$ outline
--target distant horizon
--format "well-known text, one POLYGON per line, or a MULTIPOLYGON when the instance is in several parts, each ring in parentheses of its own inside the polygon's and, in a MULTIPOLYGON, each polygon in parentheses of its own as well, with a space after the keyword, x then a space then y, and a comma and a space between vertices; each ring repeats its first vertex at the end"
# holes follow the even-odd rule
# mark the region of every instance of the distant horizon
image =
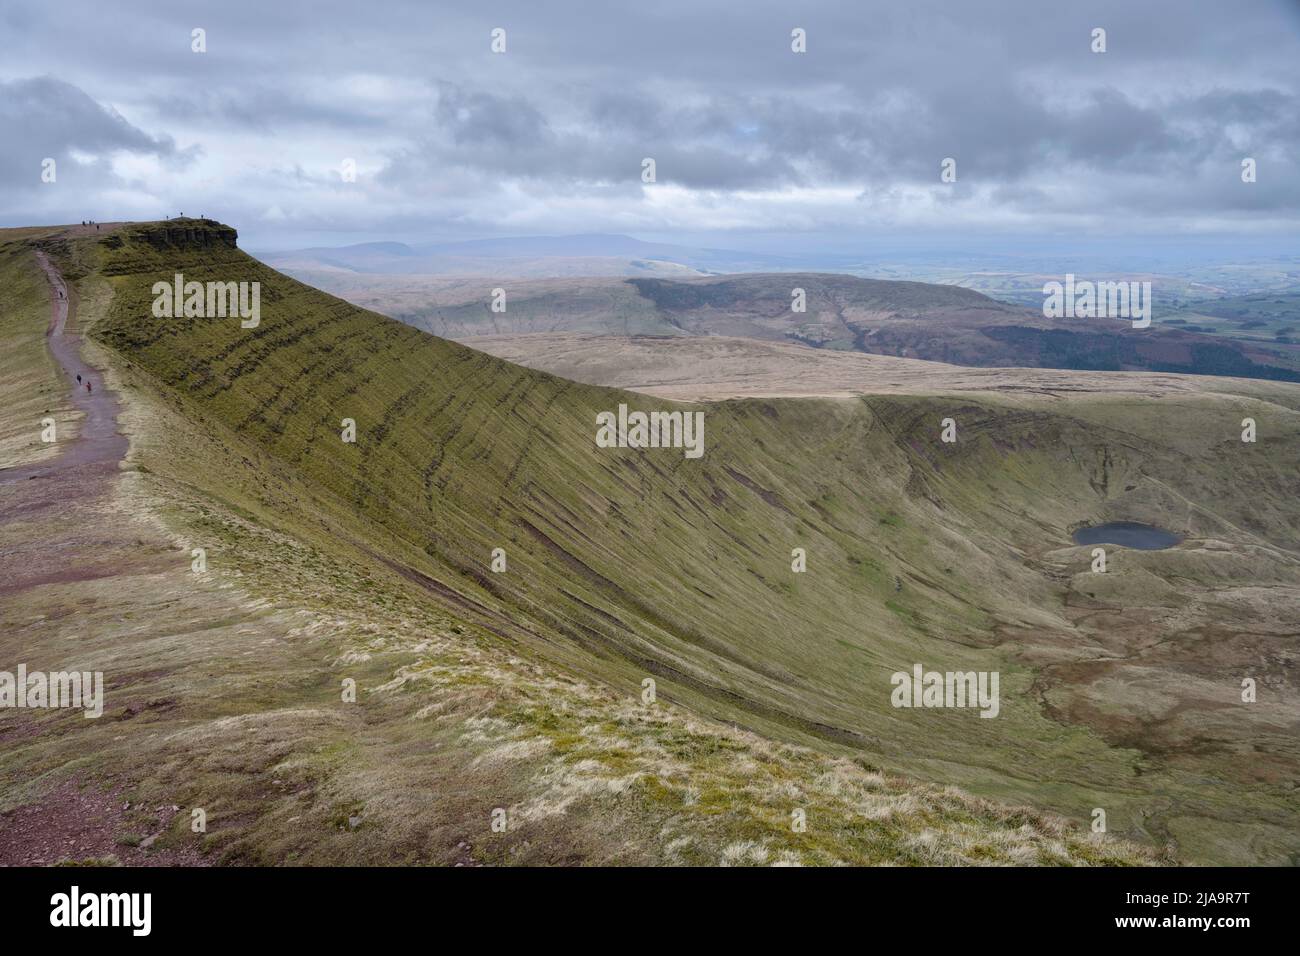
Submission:
MULTIPOLYGON (((981 234, 939 237, 920 235, 851 238, 843 236, 833 243, 813 238, 805 246, 789 234, 773 238, 759 234, 673 234, 607 230, 480 233, 475 235, 395 233, 296 233, 247 231, 239 221, 208 213, 184 213, 185 218, 204 218, 236 229, 241 249, 252 254, 275 254, 312 249, 341 249, 388 244, 404 245, 418 251, 426 247, 483 244, 496 242, 606 238, 675 247, 691 251, 736 252, 796 260, 817 257, 842 258, 872 256, 876 258, 978 260, 1029 258, 1093 258, 1125 256, 1154 261, 1229 262, 1247 258, 1286 259, 1300 256, 1300 235, 1270 236, 1179 235, 1175 236, 1050 236, 981 234)), ((79 220, 70 222, 48 221, 5 221, 0 229, 75 226, 79 220)), ((180 213, 140 219, 106 216, 88 221, 133 223, 164 222, 181 218, 180 213)))
POLYGON ((279 242, 259 242, 240 231, 240 247, 251 253, 277 254, 308 249, 340 249, 394 243, 417 249, 432 246, 532 240, 570 240, 579 238, 608 237, 699 251, 736 252, 787 259, 871 257, 883 260, 929 258, 953 261, 1007 259, 1077 258, 1084 259, 1129 256, 1139 261, 1228 262, 1244 259, 1300 257, 1300 238, 1198 236, 1109 238, 1105 237, 968 237, 965 244, 951 237, 891 237, 841 241, 838 248, 816 243, 804 248, 786 238, 785 244, 758 236, 702 236, 620 232, 577 232, 505 233, 467 237, 427 236, 330 236, 334 241, 322 241, 322 237, 282 237, 279 242))

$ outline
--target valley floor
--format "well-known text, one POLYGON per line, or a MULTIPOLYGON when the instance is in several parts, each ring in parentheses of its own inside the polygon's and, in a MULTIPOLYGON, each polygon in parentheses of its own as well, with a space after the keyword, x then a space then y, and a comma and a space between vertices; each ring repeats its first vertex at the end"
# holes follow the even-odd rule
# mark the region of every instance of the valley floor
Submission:
POLYGON ((1156 399, 1205 395, 1250 396, 1294 409, 1300 401, 1300 388, 1293 384, 1250 379, 1149 372, 1102 372, 1039 368, 982 368, 728 336, 621 336, 566 332, 477 335, 461 341, 506 360, 589 384, 622 388, 670 399, 695 402, 764 397, 845 398, 866 395, 1002 394, 1063 400, 1078 396, 1125 395, 1156 399))

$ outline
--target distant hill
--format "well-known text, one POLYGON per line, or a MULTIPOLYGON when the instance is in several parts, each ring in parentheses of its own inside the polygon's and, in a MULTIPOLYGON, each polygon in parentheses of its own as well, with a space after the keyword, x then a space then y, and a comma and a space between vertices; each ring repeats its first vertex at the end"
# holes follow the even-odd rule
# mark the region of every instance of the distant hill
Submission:
POLYGON ((1002 303, 966 287, 822 273, 776 273, 668 278, 659 276, 519 279, 341 274, 313 273, 312 282, 361 306, 379 311, 441 336, 471 343, 476 336, 568 332, 619 335, 717 335, 792 342, 809 346, 983 367, 1034 367, 1105 371, 1143 370, 1300 381, 1300 358, 1272 341, 1209 335, 1172 324, 1136 330, 1124 319, 1046 319, 1038 310, 1002 303), (506 291, 506 312, 494 312, 490 307, 493 287, 506 291), (806 311, 792 310, 792 289, 804 289, 806 311))

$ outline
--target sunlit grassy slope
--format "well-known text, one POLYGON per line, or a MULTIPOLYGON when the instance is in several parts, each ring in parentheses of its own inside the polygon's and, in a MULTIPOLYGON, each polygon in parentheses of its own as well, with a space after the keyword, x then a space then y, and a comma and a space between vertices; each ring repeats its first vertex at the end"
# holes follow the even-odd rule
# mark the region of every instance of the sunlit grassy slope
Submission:
MULTIPOLYGON (((281 276, 234 249, 231 231, 195 223, 127 228, 96 247, 114 298, 93 333, 110 350, 142 412, 133 434, 133 458, 153 476, 202 500, 213 563, 315 600, 349 602, 348 627, 390 628, 412 600, 426 600, 521 656, 605 687, 635 710, 645 677, 655 678, 661 700, 780 739, 1001 800, 1032 802, 1080 820, 1105 807, 1111 831, 1172 845, 1187 858, 1282 859, 1294 851, 1295 798, 1280 779, 1295 760, 1291 712, 1264 708, 1216 736, 1222 746, 1152 751, 1133 735, 1132 699, 1048 673, 1052 666, 1107 656, 1104 636, 1071 607, 1108 598, 1111 610, 1232 586, 1275 586, 1274 600, 1293 601, 1300 525, 1296 504, 1297 412, 1283 404, 1208 396, 1167 406, 1127 396, 1051 406, 989 396, 740 401, 705 405, 705 457, 688 461, 678 450, 600 450, 594 442, 596 412, 669 403, 535 373, 364 311, 281 276), (1068 547, 1070 527, 1105 516, 1152 520, 1188 534, 1235 544, 1212 561, 1179 552, 1124 556, 1104 583, 1087 579, 1088 550, 1068 547), (1002 705, 996 720, 970 710, 892 709, 889 675, 918 663, 937 670, 1000 670, 1002 705), (235 319, 155 319, 151 285, 181 271, 187 280, 261 281, 262 324, 248 331, 235 319), (234 525, 283 532, 321 559, 374 569, 356 578, 267 561, 234 525), (1278 773, 1254 778, 1231 756, 1241 747, 1264 753, 1278 773), (1236 440, 1242 415, 1254 414, 1269 440, 1253 448, 1236 440), (959 442, 939 442, 940 419, 957 420, 959 442), (807 550, 808 572, 791 572, 791 549, 807 550), (343 418, 357 421, 356 444, 339 440, 343 418), (506 550, 508 571, 490 570, 492 549, 506 550)), ((542 681, 530 693, 530 717, 562 751, 596 716, 574 724, 566 702, 549 708, 542 681)), ((1199 693, 1235 699, 1240 660, 1200 675, 1199 693)), ((638 754, 611 726, 608 759, 651 790, 638 754)), ((688 798, 727 815, 750 797, 721 785, 688 798)), ((1261 665, 1279 688, 1294 680, 1285 660, 1261 665)))

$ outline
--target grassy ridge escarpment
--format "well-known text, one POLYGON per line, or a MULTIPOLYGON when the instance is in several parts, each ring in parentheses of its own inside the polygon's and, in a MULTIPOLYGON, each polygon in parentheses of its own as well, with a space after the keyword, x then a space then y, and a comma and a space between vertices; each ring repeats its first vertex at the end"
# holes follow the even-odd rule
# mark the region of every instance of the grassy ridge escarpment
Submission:
MULTIPOLYGON (((220 483, 232 463, 210 462, 211 492, 284 525, 302 525, 304 511, 322 515, 314 531, 387 562, 507 639, 634 693, 647 674, 661 680, 661 691, 702 711, 823 747, 870 753, 887 765, 1003 798, 1031 799, 1083 818, 1093 806, 1109 807, 1113 830, 1167 837, 1149 795, 1157 791, 1196 819, 1242 821, 1266 811, 1282 822, 1291 810, 1268 784, 1242 799, 1240 780, 1202 781, 1215 764, 1167 764, 1081 720, 1059 721, 1044 706, 1039 654, 996 638, 1014 626, 1054 639, 1081 634, 1060 575, 1085 569, 1086 559, 1067 548, 1067 526, 1122 506, 1186 520, 1179 530, 1226 535, 1268 501, 1283 535, 1261 539, 1266 548, 1294 540, 1285 457, 1296 441, 1294 417, 1264 406, 1258 413, 1285 442, 1253 465, 1231 455, 1231 410, 1209 401, 1195 413, 1222 422, 1179 448, 1171 437, 1188 409, 1072 408, 1069 415, 976 397, 953 400, 746 401, 706 407, 706 457, 687 461, 679 452, 596 449, 595 412, 664 404, 531 372, 360 310, 279 275, 222 243, 168 243, 144 227, 101 249, 116 298, 96 334, 187 416, 229 437, 231 454, 265 454, 267 488, 220 483), (972 711, 901 711, 889 707, 889 674, 918 662, 944 670, 1001 670, 1003 706, 998 720, 981 720, 972 711), (262 325, 247 331, 234 319, 158 319, 151 314, 151 285, 179 271, 192 280, 262 282, 262 325), (964 438, 953 447, 937 442, 938 420, 955 414, 964 438), (505 548, 510 570, 497 576, 488 569, 492 547, 505 548), (790 572, 793 547, 808 550, 809 573, 790 572), (343 417, 358 422, 356 445, 338 440, 343 417), (1224 469, 1249 468, 1253 484, 1236 486, 1224 469), (1063 550, 1050 574, 1036 561, 1053 550, 1063 550), (302 500, 284 501, 281 473, 302 500)), ((1248 580, 1260 569, 1222 566, 1214 574, 1248 580)), ((1288 567, 1280 556, 1264 567, 1285 582, 1288 567)), ((1203 567, 1178 572, 1197 587, 1205 584, 1203 567)), ((1151 576, 1170 573, 1153 557, 1151 576)))
MULTIPOLYGON (((127 467, 121 472, 51 465, 39 481, 17 481, 0 499, 0 658, 50 669, 75 664, 107 675, 105 718, 87 721, 76 711, 0 713, 0 863, 586 863, 1120 864, 1152 862, 1153 855, 1041 814, 891 777, 851 760, 771 742, 606 688, 536 664, 467 619, 474 608, 438 597, 388 569, 401 544, 297 469, 157 380, 143 365, 93 347, 84 356, 124 400, 119 422, 131 438, 127 467), (206 548, 210 567, 199 575, 189 565, 193 546, 206 548), (356 702, 339 701, 341 677, 357 681, 356 702), (505 832, 488 827, 494 808, 509 809, 505 832), (190 830, 191 809, 207 815, 205 832, 190 830), (791 827, 792 810, 807 814, 807 829, 791 827), (389 564, 373 556, 381 546, 391 547, 389 564)), ((101 323, 112 289, 95 265, 103 245, 63 241, 45 247, 60 262, 86 327, 101 323)), ((11 262, 16 273, 40 274, 32 250, 19 239, 11 262)), ((61 387, 59 372, 36 365, 28 378, 43 390, 61 387)), ((0 411, 4 428, 23 427, 8 405, 0 411)), ((38 285, 27 323, 43 321, 38 285)))

